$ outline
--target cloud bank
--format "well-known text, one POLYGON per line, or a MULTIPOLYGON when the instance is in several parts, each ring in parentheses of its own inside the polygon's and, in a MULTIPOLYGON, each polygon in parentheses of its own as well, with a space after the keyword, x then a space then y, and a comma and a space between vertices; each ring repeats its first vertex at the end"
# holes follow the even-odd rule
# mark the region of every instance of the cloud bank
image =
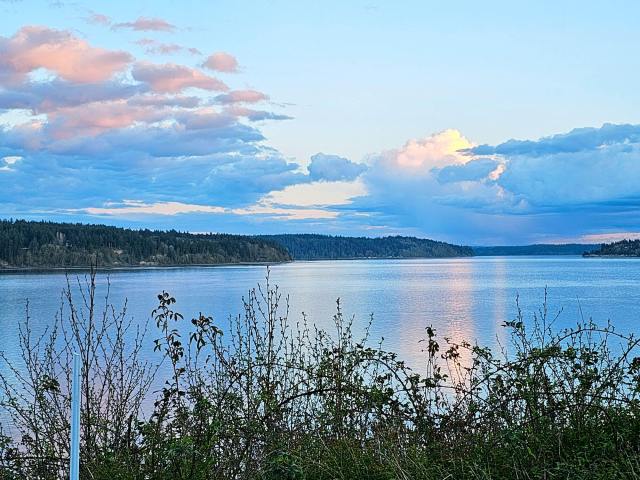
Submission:
MULTIPOLYGON (((227 52, 217 52, 204 59, 192 58, 193 64, 156 62, 122 50, 110 50, 91 43, 73 32, 26 25, 10 36, 0 38, 0 203, 2 216, 40 216, 45 218, 113 221, 196 230, 271 231, 322 231, 345 234, 409 233, 470 244, 517 243, 579 239, 620 238, 640 232, 640 125, 606 124, 597 128, 581 128, 535 140, 509 140, 496 145, 478 145, 454 128, 424 136, 356 161, 335 154, 315 153, 304 168, 298 159, 289 159, 270 146, 262 131, 264 123, 292 120, 265 92, 221 81, 217 74, 238 72, 238 60, 227 52)), ((132 22, 119 23, 95 13, 88 21, 134 31, 173 32, 177 27, 161 19, 141 17, 132 22)), ((151 55, 189 54, 199 56, 199 50, 143 37, 135 43, 151 55)))

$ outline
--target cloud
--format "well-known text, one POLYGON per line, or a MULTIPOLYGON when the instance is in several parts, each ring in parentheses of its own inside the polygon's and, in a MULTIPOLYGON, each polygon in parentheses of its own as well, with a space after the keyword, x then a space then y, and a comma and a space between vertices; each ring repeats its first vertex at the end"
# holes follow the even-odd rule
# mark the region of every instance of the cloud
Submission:
POLYGON ((463 152, 473 147, 472 143, 457 130, 449 129, 424 138, 409 140, 402 148, 382 153, 383 162, 413 174, 420 172, 426 172, 435 167, 444 167, 448 165, 465 163, 469 159, 463 152))
POLYGON ((495 146, 483 145, 470 149, 471 153, 479 155, 487 155, 496 154, 506 156, 515 156, 519 155, 538 156, 551 154, 572 153, 594 150, 601 147, 611 146, 622 143, 640 143, 640 125, 624 124, 606 124, 598 128, 592 127, 578 128, 565 133, 542 138, 538 140, 510 140, 495 146))
POLYGON ((248 103, 257 103, 269 100, 269 96, 261 92, 253 90, 235 90, 228 93, 216 96, 214 100, 218 103, 223 104, 248 103))
POLYGON ((78 211, 93 215, 126 216, 151 215, 167 215, 169 216, 188 213, 210 213, 217 214, 226 212, 224 208, 215 206, 186 204, 178 202, 157 202, 152 204, 134 200, 125 200, 119 204, 109 204, 104 207, 89 207, 74 211, 78 211))
POLYGON ((232 106, 224 110, 234 116, 240 117, 244 117, 253 122, 263 121, 270 120, 290 120, 294 118, 284 114, 278 114, 273 112, 261 110, 256 110, 244 107, 232 106))
POLYGON ((618 242, 616 241, 627 240, 640 239, 640 231, 632 232, 627 231, 623 232, 613 232, 593 234, 582 235, 575 239, 575 238, 568 241, 577 241, 581 243, 591 243, 596 244, 618 242))
POLYGON ((137 62, 132 69, 132 75, 134 79, 148 84, 153 91, 165 93, 177 93, 189 88, 196 88, 214 91, 228 91, 227 85, 215 78, 207 75, 198 70, 185 66, 171 63, 163 64, 155 64, 147 62, 137 62))
POLYGON ((115 30, 120 29, 129 29, 137 31, 172 32, 176 30, 176 26, 160 18, 144 17, 140 16, 134 21, 114 24, 112 28, 115 30))
MULTIPOLYGON (((158 217, 199 215, 238 216, 233 210, 244 209, 262 218, 285 218, 316 213, 286 213, 283 209, 258 203, 269 192, 282 190, 290 185, 309 182, 298 164, 287 160, 276 150, 265 145, 263 133, 250 123, 259 120, 289 118, 272 112, 244 108, 232 103, 221 106, 214 98, 219 92, 229 90, 225 84, 197 69, 176 63, 160 64, 136 60, 129 53, 108 51, 92 45, 70 33, 39 27, 24 27, 12 37, 0 38, 0 106, 5 112, 0 118, 0 200, 2 214, 83 215, 98 215, 102 218, 158 217), (197 89, 192 95, 184 92, 190 89, 197 89), (46 75, 39 73, 43 68, 50 72, 46 75)), ((250 103, 269 96, 256 91, 234 90, 237 103, 250 103)))
POLYGON ((634 232, 640 229, 640 126, 606 124, 599 128, 583 128, 541 139, 521 141, 511 140, 495 146, 475 146, 458 132, 451 130, 408 142, 401 148, 371 156, 369 169, 361 175, 368 195, 356 198, 351 206, 352 210, 371 213, 371 221, 459 242, 476 243, 553 241, 570 238, 596 239, 611 232, 634 232))
POLYGON ((368 168, 363 164, 355 163, 345 158, 334 155, 328 155, 319 153, 312 156, 310 165, 308 166, 309 174, 312 180, 334 181, 354 180, 368 168))
POLYGON ((149 38, 143 38, 134 42, 138 45, 145 47, 145 51, 147 54, 158 55, 170 55, 185 52, 194 55, 201 55, 201 52, 197 48, 189 47, 173 43, 165 43, 149 38))
POLYGON ((233 55, 223 52, 218 52, 211 55, 207 58, 203 64, 203 66, 211 70, 226 73, 233 73, 237 72, 238 68, 238 64, 237 60, 233 55))
POLYGON ((274 205, 286 206, 309 207, 346 205, 351 204, 354 198, 364 196, 367 192, 363 182, 359 181, 345 181, 317 182, 298 184, 288 186, 281 190, 274 191, 263 197, 262 201, 274 205))
POLYGON ((71 35, 70 33, 39 26, 29 26, 21 28, 12 38, 0 37, 0 82, 6 85, 17 84, 24 80, 27 74, 41 68, 52 71, 64 80, 82 83, 100 82, 108 79, 116 73, 125 70, 133 59, 129 53, 121 51, 112 51, 90 46, 87 42, 71 35))
POLYGON ((7 156, 0 158, 0 171, 13 171, 12 166, 22 159, 22 157, 20 156, 7 156))
POLYGON ((447 183, 467 181, 475 181, 485 179, 501 165, 498 161, 488 158, 479 158, 462 164, 449 165, 437 170, 437 178, 440 183, 447 183))
POLYGON ((94 12, 85 20, 89 23, 101 25, 108 26, 112 24, 112 21, 110 17, 106 15, 94 12))
POLYGON ((60 108, 77 106, 95 102, 100 102, 127 99, 146 92, 148 88, 142 85, 133 85, 111 80, 91 83, 76 83, 56 78, 46 82, 33 82, 29 81, 11 86, 0 91, 0 108, 9 110, 26 109, 30 110, 35 114, 40 114, 50 112, 60 108))

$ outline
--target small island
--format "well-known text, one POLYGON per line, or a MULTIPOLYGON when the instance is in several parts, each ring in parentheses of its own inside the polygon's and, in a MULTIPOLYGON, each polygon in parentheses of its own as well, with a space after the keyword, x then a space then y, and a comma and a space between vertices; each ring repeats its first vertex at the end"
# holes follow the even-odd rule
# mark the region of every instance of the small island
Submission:
POLYGON ((583 253, 583 257, 640 257, 640 239, 633 240, 623 240, 601 245, 600 249, 583 253))

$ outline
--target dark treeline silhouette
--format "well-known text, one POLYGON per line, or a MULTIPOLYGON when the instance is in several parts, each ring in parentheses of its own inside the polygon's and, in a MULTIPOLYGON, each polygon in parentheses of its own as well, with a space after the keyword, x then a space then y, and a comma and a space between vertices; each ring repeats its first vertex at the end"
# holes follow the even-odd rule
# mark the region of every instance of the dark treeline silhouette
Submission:
POLYGON ((175 265, 256 262, 278 262, 290 260, 290 256, 284 248, 268 240, 236 235, 220 234, 189 234, 173 230, 169 231, 134 230, 109 226, 15 220, 0 221, 0 268, 57 267, 87 266, 95 262, 101 266, 175 265))
POLYGON ((281 235, 264 235, 259 238, 275 242, 286 248, 294 260, 348 259, 365 258, 404 258, 472 256, 474 251, 469 247, 452 245, 444 242, 412 237, 392 236, 378 238, 333 236, 316 234, 283 234, 281 235))
POLYGON ((136 230, 110 226, 16 220, 0 220, 0 268, 31 268, 84 267, 96 262, 98 266, 107 267, 153 265, 185 265, 266 262, 282 262, 294 259, 303 260, 361 258, 402 258, 471 256, 474 252, 468 247, 462 247, 432 240, 398 236, 381 238, 341 237, 302 234, 251 236, 224 234, 194 234, 176 231, 136 230))
POLYGON ((637 240, 624 240, 603 245, 597 250, 590 252, 585 252, 584 256, 619 256, 640 257, 640 240, 636 239, 637 240))
POLYGON ((581 255, 585 252, 589 252, 598 249, 601 245, 585 244, 531 244, 533 245, 511 246, 483 246, 473 247, 474 256, 510 256, 533 255, 581 255))

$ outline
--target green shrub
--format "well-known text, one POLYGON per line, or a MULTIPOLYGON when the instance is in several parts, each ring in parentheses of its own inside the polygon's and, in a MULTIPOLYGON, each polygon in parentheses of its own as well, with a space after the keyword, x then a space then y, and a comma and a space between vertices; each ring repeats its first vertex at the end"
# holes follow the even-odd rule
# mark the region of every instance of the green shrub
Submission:
POLYGON ((319 330, 302 319, 296 323, 289 321, 287 300, 269 282, 249 292, 244 301, 244 314, 233 318, 225 330, 212 318, 202 314, 188 323, 176 310, 177 301, 166 291, 158 296, 158 308, 153 312, 155 347, 164 360, 163 371, 140 355, 148 334, 132 325, 124 313, 110 307, 101 313, 95 308, 95 272, 88 277, 81 307, 77 309, 70 285, 65 298, 69 319, 59 319, 45 338, 32 339, 28 317, 20 333, 24 364, 13 365, 4 358, 0 378, 3 418, 9 418, 8 432, 0 436, 0 467, 3 478, 65 479, 68 460, 70 352, 78 350, 82 357, 82 477, 94 479, 381 479, 598 479, 637 478, 640 474, 640 362, 637 338, 617 333, 611 324, 600 327, 589 321, 579 323, 572 329, 555 332, 545 304, 528 324, 520 311, 515 319, 504 323, 510 343, 495 351, 469 343, 440 340, 433 328, 427 327, 423 342, 425 370, 417 374, 395 354, 369 341, 367 328, 363 338, 355 338, 350 318, 345 318, 338 300, 332 332, 319 330), (159 394, 150 387, 164 380, 159 394), (157 378, 158 371, 169 372, 166 378, 157 378))

